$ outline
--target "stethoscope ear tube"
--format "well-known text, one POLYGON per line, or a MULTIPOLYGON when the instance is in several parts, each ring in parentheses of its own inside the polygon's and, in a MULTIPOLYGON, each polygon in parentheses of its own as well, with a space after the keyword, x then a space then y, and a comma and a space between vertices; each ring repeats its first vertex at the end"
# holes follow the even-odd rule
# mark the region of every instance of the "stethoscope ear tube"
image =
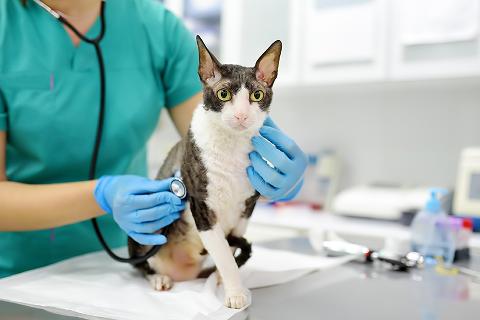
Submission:
POLYGON ((57 19, 61 18, 60 17, 60 16, 57 12, 52 9, 42 1, 38 0, 33 0, 35 3, 45 10, 50 14, 57 19))
MULTIPOLYGON (((100 81, 100 104, 99 113, 94 146, 91 159, 88 176, 89 180, 94 180, 96 177, 96 170, 103 129, 105 110, 106 85, 105 74, 105 67, 102 52, 100 47, 100 43, 103 38, 106 29, 105 22, 105 14, 104 10, 105 4, 105 0, 102 0, 100 12, 101 26, 101 30, 98 36, 92 39, 86 37, 75 28, 71 23, 40 0, 32 0, 44 9, 78 36, 81 40, 93 45, 95 49, 99 67, 100 81)), ((111 258, 119 262, 135 265, 142 263, 157 253, 161 246, 152 246, 150 250, 144 255, 139 257, 125 258, 116 255, 110 248, 103 237, 96 218, 92 218, 91 221, 98 239, 104 249, 111 258)))

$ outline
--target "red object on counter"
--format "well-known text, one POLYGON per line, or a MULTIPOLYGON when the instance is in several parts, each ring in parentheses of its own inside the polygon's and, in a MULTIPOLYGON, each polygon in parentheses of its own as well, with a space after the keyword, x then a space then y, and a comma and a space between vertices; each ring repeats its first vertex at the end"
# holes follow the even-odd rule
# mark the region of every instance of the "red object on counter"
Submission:
POLYGON ((287 207, 298 206, 307 206, 311 209, 315 211, 319 211, 322 210, 323 206, 322 204, 318 203, 312 203, 300 201, 289 201, 287 202, 275 202, 271 203, 271 205, 277 208, 287 207))

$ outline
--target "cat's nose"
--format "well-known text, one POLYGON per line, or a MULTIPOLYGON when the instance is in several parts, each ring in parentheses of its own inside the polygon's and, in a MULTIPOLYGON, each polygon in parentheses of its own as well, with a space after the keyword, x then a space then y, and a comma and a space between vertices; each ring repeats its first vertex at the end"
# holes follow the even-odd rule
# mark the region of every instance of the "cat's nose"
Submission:
POLYGON ((244 113, 235 113, 234 116, 238 121, 243 122, 248 118, 248 115, 244 113))

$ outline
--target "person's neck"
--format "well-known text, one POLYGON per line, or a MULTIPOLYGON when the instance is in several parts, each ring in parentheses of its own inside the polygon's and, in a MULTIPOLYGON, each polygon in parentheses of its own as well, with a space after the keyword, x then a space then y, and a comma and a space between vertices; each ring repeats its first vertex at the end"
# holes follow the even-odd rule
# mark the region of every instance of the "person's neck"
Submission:
POLYGON ((98 10, 98 7, 101 0, 42 0, 45 4, 54 10, 59 12, 68 17, 81 17, 89 14, 93 11, 98 10))

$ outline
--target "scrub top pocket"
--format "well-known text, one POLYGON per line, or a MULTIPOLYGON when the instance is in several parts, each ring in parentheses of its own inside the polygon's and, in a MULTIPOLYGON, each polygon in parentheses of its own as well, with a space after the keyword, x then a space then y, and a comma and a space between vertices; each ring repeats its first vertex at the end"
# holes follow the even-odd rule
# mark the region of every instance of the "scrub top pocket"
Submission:
POLYGON ((39 74, 27 74, 20 73, 16 74, 9 74, 0 76, 0 87, 6 103, 5 110, 7 117, 7 135, 8 139, 7 148, 7 176, 15 181, 19 172, 32 173, 31 170, 38 172, 43 171, 46 164, 35 156, 41 147, 52 145, 53 140, 51 135, 55 130, 55 115, 57 112, 55 102, 55 93, 53 85, 51 85, 51 77, 49 73, 39 74))
POLYGON ((36 121, 53 115, 55 111, 54 104, 54 94, 53 77, 49 74, 28 74, 18 73, 20 74, 5 75, 0 77, 0 87, 5 97, 6 103, 6 109, 9 125, 8 131, 10 135, 14 134, 19 131, 23 131, 25 127, 31 127, 35 128, 35 123, 42 123, 42 121, 36 121))

